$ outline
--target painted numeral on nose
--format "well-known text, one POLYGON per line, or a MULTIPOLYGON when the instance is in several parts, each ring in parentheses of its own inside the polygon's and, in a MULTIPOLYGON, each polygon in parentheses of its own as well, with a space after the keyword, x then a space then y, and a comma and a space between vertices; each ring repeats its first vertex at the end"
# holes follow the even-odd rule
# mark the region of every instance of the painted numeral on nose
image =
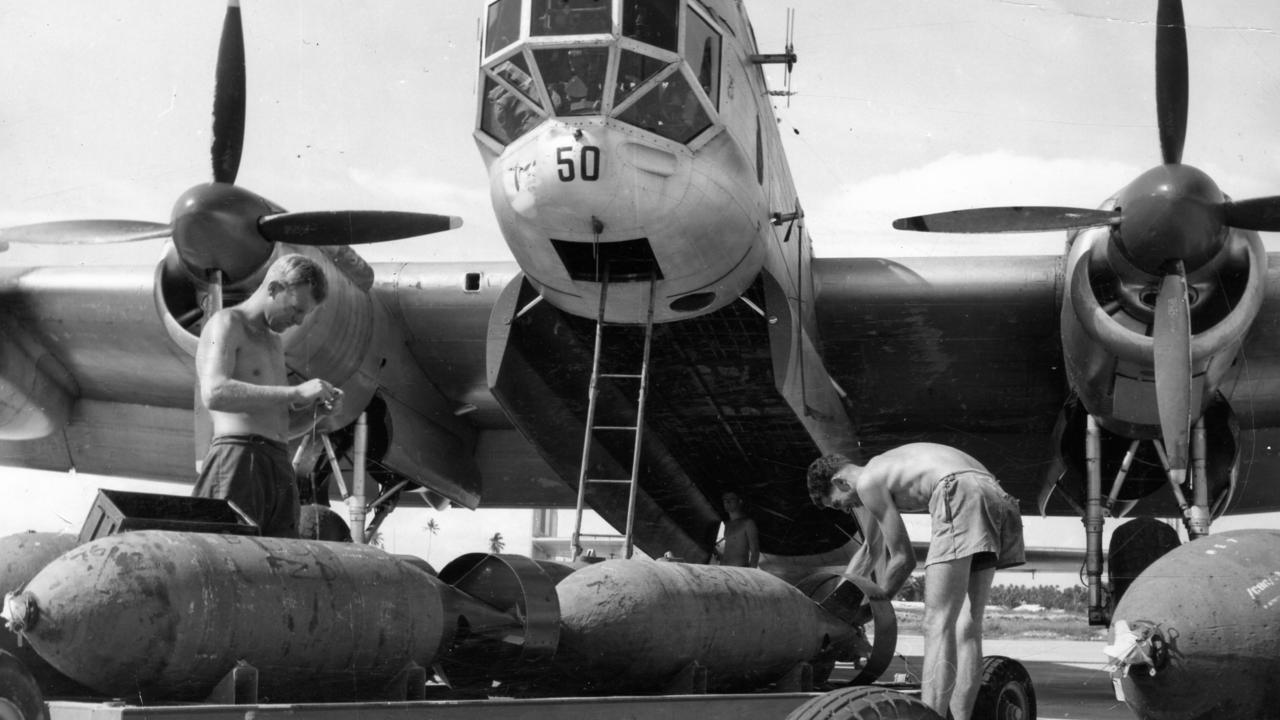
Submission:
POLYGON ((560 146, 556 150, 558 178, 564 182, 570 182, 580 177, 583 181, 595 181, 599 179, 600 165, 600 150, 597 146, 583 145, 575 158, 575 146, 560 146))

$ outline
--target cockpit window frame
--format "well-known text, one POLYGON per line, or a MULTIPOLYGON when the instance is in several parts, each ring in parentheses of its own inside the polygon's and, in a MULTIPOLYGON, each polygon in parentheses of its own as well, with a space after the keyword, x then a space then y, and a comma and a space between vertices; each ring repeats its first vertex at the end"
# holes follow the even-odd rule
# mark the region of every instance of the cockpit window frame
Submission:
POLYGON ((696 15, 715 36, 717 57, 714 62, 715 77, 713 82, 714 94, 702 85, 701 81, 695 76, 695 87, 702 88, 703 92, 709 99, 714 110, 718 113, 720 102, 720 95, 723 91, 725 42, 725 31, 700 4, 691 0, 687 0, 682 4, 686 12, 681 15, 679 39, 679 46, 681 59, 692 66, 685 54, 685 46, 688 41, 689 31, 688 14, 696 15))
MULTIPOLYGON (((719 109, 721 97, 711 97, 684 54, 692 14, 718 36, 716 66, 718 76, 712 85, 718 96, 725 92, 724 58, 728 33, 718 17, 696 0, 680 0, 676 50, 668 50, 622 34, 623 0, 610 0, 611 32, 576 35, 531 35, 532 0, 495 0, 486 5, 486 15, 503 2, 520 2, 520 31, 518 39, 482 59, 478 94, 476 131, 489 144, 504 148, 528 134, 528 130, 505 143, 483 127, 492 102, 486 97, 486 84, 490 80, 516 96, 536 101, 535 111, 540 119, 532 128, 551 118, 572 121, 595 116, 620 123, 679 147, 696 150, 718 134, 725 124, 719 109), (599 107, 590 114, 556 114, 537 51, 600 48, 608 48, 604 87, 599 107), (680 73, 709 123, 683 142, 619 117, 676 73, 680 73), (618 83, 623 50, 648 57, 665 66, 629 92, 623 101, 617 102, 620 91, 618 83), (534 81, 535 91, 532 95, 513 85, 495 70, 516 54, 521 57, 534 81)), ((482 54, 489 39, 486 35, 480 44, 482 54)))
POLYGON ((490 81, 494 83, 511 94, 524 106, 531 109, 539 118, 529 129, 536 127, 546 120, 549 115, 545 109, 550 104, 540 77, 533 76, 537 71, 525 46, 518 46, 514 50, 508 45, 508 51, 485 63, 481 73, 478 95, 478 110, 476 128, 483 136, 496 143, 500 147, 507 147, 528 134, 528 129, 507 141, 496 136, 485 127, 485 120, 490 101, 486 89, 490 81), (507 78, 496 70, 518 55, 527 68, 532 68, 530 75, 534 82, 535 97, 530 95, 507 80, 507 78))
MULTIPOLYGON (((545 3, 549 5, 558 1, 566 4, 574 0, 522 0, 522 19, 524 23, 521 36, 532 40, 543 38, 578 38, 602 35, 606 34, 611 35, 616 32, 619 24, 619 12, 620 4, 619 0, 590 0, 594 2, 604 2, 608 4, 607 11, 609 28, 603 32, 596 30, 591 32, 571 33, 535 32, 534 23, 535 23, 534 8, 535 3, 545 3)), ((565 13, 581 12, 582 9, 575 10, 571 8, 566 8, 565 13)), ((547 13, 552 11, 552 7, 546 7, 547 13)))
POLYGON ((486 4, 485 8, 483 41, 480 48, 482 59, 486 59, 502 53, 523 40, 526 36, 525 30, 527 10, 530 3, 526 0, 493 0, 486 4), (503 45, 491 48, 487 46, 491 41, 490 33, 494 29, 488 26, 492 18, 491 14, 496 7, 508 2, 515 2, 519 6, 515 25, 516 33, 514 38, 503 45))

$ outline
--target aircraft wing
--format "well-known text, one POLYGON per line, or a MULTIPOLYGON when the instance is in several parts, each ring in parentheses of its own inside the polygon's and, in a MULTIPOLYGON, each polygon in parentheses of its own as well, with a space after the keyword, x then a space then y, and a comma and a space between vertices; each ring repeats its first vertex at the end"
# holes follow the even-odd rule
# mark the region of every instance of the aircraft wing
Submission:
MULTIPOLYGON (((1060 446, 1054 431, 1069 397, 1063 366, 1059 316, 1065 269, 1060 256, 996 257, 846 258, 813 261, 823 361, 844 392, 863 451, 869 456, 906 442, 939 442, 963 448, 987 465, 1010 493, 1019 498, 1025 515, 1034 512, 1043 489, 1068 470, 1057 461, 1060 446)), ((1280 279, 1272 269, 1263 310, 1244 347, 1244 359, 1227 398, 1239 417, 1239 478, 1229 512, 1262 512, 1280 508, 1280 485, 1262 481, 1280 467, 1272 449, 1280 422, 1273 393, 1266 392, 1280 377, 1280 296, 1280 279)), ((1057 492, 1048 498, 1047 514, 1077 516, 1078 509, 1057 492)), ((1165 493, 1157 493, 1141 507, 1154 514, 1178 515, 1165 493)))
POLYGON ((820 332, 826 366, 845 392, 858 436, 868 457, 907 442, 926 441, 956 445, 988 465, 1007 489, 1025 502, 1035 500, 1045 473, 1053 467, 1050 437, 1066 396, 1057 319, 1063 264, 1060 256, 1007 258, 819 259, 814 262, 820 332))
MULTIPOLYGON (((374 327, 371 345, 343 349, 365 356, 394 441, 379 461, 400 476, 468 507, 572 507, 584 425, 580 416, 589 375, 591 325, 544 306, 516 317, 525 302, 507 288, 525 288, 513 263, 413 263, 370 266, 369 300, 374 327)), ((171 310, 162 308, 166 282, 154 266, 7 268, 0 275, 0 325, 5 329, 0 382, 4 392, 0 465, 166 480, 194 480, 194 363, 189 350, 194 337, 173 338, 171 310)), ((720 521, 713 483, 697 482, 699 448, 676 448, 677 432, 653 432, 645 444, 654 468, 641 486, 636 544, 685 557, 697 557, 720 521)), ((680 424, 679 406, 696 413, 685 418, 711 433, 728 434, 728 423, 705 423, 707 399, 690 394, 691 380, 670 385, 675 410, 653 413, 650 423, 680 424)), ((764 524, 775 535, 788 533, 793 508, 812 515, 802 483, 779 495, 764 524)), ((592 498, 593 507, 619 528, 625 524, 625 505, 612 500, 617 493, 603 492, 592 498)), ((777 454, 781 438, 758 436, 747 441, 777 454)), ((623 473, 625 463, 612 459, 602 472, 623 473)), ((705 342, 686 346, 681 352, 716 351, 705 342)), ((735 374, 721 394, 744 386, 735 374)), ((730 355, 724 360, 737 370, 743 360, 730 355)), ((322 319, 327 328, 341 328, 341 320, 322 319)), ((803 446, 797 458, 809 459, 815 451, 803 446)), ((691 373, 687 365, 675 364, 675 373, 691 373)), ((754 361, 768 368, 768 355, 754 361)), ((845 535, 826 525, 825 534, 845 535)))
POLYGON ((90 473, 170 480, 193 477, 192 414, 194 362, 171 342, 157 318, 153 295, 154 267, 68 267, 0 268, 0 343, 5 433, 0 445, 0 463, 46 470, 77 470, 90 473), (59 427, 42 437, 47 422, 59 427))

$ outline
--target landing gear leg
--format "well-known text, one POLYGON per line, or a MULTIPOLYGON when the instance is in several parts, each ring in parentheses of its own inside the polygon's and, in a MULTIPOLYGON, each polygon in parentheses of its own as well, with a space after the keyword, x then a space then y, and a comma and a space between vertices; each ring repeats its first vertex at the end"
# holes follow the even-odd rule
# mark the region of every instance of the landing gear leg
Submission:
POLYGON ((1089 603, 1089 625, 1109 625, 1108 605, 1104 599, 1101 577, 1103 564, 1102 549, 1102 537, 1104 522, 1102 502, 1101 459, 1101 434, 1099 426, 1093 415, 1089 413, 1087 417, 1085 449, 1087 484, 1086 510, 1084 520, 1086 531, 1086 569, 1089 603))
POLYGON ((1183 514, 1184 525, 1191 540, 1209 535, 1212 515, 1209 506, 1209 496, 1207 466, 1207 444, 1203 416, 1193 426, 1190 447, 1190 483, 1192 487, 1192 504, 1188 504, 1183 489, 1171 467, 1166 449, 1161 442, 1155 440, 1155 446, 1169 480, 1170 487, 1183 514))
POLYGON ((1203 416, 1195 422, 1192 431, 1191 458, 1192 464, 1193 504, 1186 517, 1186 525, 1190 539, 1206 536, 1210 533, 1211 517, 1209 502, 1207 464, 1206 460, 1207 448, 1206 434, 1203 416))

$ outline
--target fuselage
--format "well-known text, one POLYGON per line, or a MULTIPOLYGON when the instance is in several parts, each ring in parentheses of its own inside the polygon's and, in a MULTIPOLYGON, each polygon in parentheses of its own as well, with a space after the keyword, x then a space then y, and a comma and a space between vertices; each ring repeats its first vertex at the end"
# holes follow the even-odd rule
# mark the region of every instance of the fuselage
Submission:
MULTIPOLYGON (((606 319, 618 322, 644 322, 652 278, 654 321, 669 321, 711 312, 737 299, 781 249, 784 232, 798 258, 801 230, 771 221, 797 209, 791 179, 781 159, 776 127, 760 68, 753 60, 755 41, 741 5, 736 1, 660 0, 499 0, 486 4, 476 140, 489 170, 491 198, 501 231, 522 270, 546 300, 569 313, 596 318, 603 280, 608 280, 606 319)), ((778 266, 779 277, 795 276, 778 266)))

